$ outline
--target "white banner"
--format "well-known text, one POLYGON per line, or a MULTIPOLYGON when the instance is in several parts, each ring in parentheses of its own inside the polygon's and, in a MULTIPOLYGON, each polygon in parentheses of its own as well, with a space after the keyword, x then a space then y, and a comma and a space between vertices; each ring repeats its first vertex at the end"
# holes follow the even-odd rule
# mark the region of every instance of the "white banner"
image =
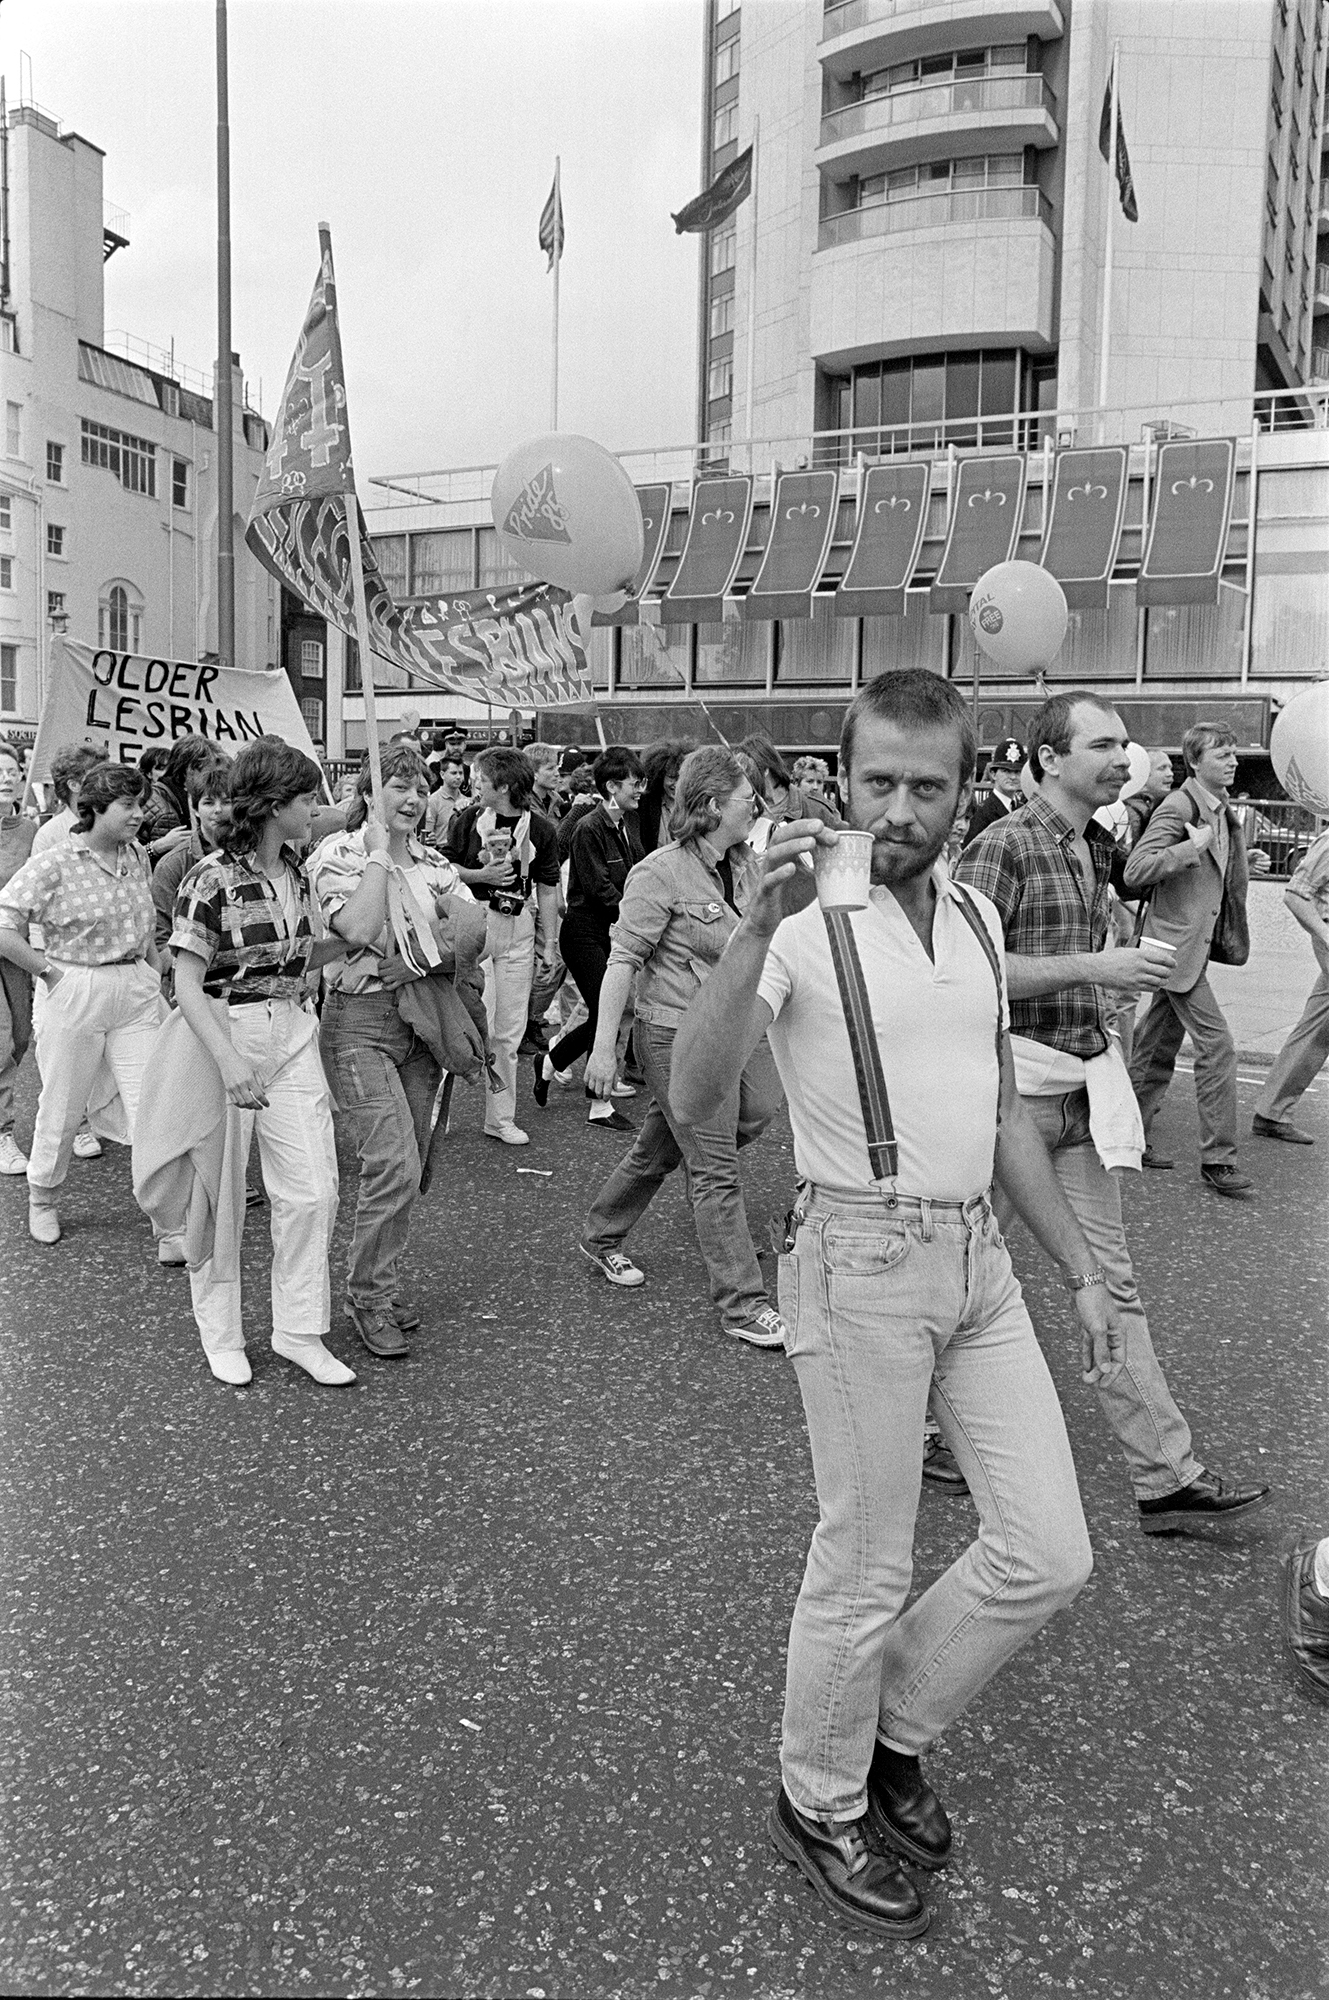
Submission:
POLYGON ((40 783, 49 777, 51 759, 63 747, 85 743, 97 746, 108 760, 133 765, 148 747, 167 748, 182 735, 201 735, 232 755, 262 735, 274 735, 313 758, 316 753, 288 677, 280 671, 262 673, 116 652, 61 639, 52 646, 49 681, 29 768, 29 780, 40 783))

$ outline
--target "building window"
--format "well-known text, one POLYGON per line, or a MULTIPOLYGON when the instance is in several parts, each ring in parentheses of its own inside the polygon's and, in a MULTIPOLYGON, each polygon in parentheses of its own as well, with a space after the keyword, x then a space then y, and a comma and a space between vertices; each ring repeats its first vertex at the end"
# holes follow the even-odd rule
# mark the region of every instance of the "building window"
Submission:
POLYGON ((17 352, 17 339, 15 319, 11 313, 0 313, 0 351, 17 352))
POLYGON ((47 616, 51 621, 66 616, 66 601, 65 592, 53 591, 47 591, 47 616))
POLYGON ((63 525, 48 523, 46 529, 46 554, 51 557, 62 558, 66 555, 65 542, 65 529, 63 525))
POLYGON ((323 671, 323 646, 319 640, 303 639, 300 645, 300 665, 302 677, 321 678, 323 671))
POLYGON ((714 83, 717 88, 739 73, 739 57, 740 43, 739 38, 735 36, 724 43, 716 50, 714 72, 714 83))
POLYGON ((733 388, 733 356, 726 356, 711 362, 708 374, 708 401, 715 401, 731 396, 733 388))
POLYGON ((711 445, 720 446, 727 446, 731 443, 732 431, 732 420, 726 419, 710 424, 708 431, 708 441, 711 445))
POLYGON ((734 268, 736 260, 736 226, 731 219, 712 233, 710 270, 713 277, 734 268))
POLYGON ((739 128, 739 107, 736 101, 719 109, 715 114, 713 140, 713 146, 716 151, 737 140, 739 128))
POLYGON ((716 21, 718 22, 725 19, 738 10, 741 0, 716 0, 716 21))
POLYGON ((137 652, 141 650, 142 623, 142 603, 130 586, 118 581, 105 587, 99 603, 98 624, 98 645, 118 652, 137 652))
POLYGON ((188 508, 188 462, 176 457, 172 462, 172 508, 184 510, 188 508))
POLYGON ((13 458, 22 458, 22 405, 9 400, 6 404, 6 455, 13 458))
POLYGON ((11 497, 7 494, 0 494, 0 531, 9 532, 12 528, 12 506, 11 497))
POLYGON ((15 644, 0 645, 0 712, 15 713, 17 709, 17 662, 18 650, 15 644))
POLYGON ((6 555, 0 555, 0 591, 10 592, 14 589, 13 578, 13 557, 6 555))
POLYGON ((712 299, 710 311, 710 336, 715 338, 731 331, 734 325, 735 294, 731 291, 712 299))
POLYGON ((65 449, 63 443, 47 440, 46 445, 46 479, 49 483, 64 484, 64 461, 65 449))
POLYGON ((317 744, 323 741, 323 700, 315 697, 305 697, 300 700, 300 710, 311 738, 317 744))
POLYGON ((156 498, 156 448, 152 442, 82 418, 81 423, 81 457, 84 464, 109 469, 127 491, 156 498))

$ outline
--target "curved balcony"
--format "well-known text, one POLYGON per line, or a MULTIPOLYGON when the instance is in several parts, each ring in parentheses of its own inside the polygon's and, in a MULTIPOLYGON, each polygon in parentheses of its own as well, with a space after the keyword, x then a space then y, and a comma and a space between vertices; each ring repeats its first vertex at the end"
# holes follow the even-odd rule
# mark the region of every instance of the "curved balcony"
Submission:
POLYGON ((1031 352, 1049 352, 1057 342, 1053 308, 1055 249, 1049 204, 1036 187, 980 188, 878 203, 823 221, 811 269, 810 319, 811 351, 824 367, 838 369, 872 358, 918 350, 1019 345, 1031 352))
POLYGON ((857 71, 868 72, 917 57, 950 49, 1019 42, 1034 34, 1046 42, 1061 38, 1065 27, 1057 0, 846 0, 825 10, 822 40, 816 52, 826 72, 845 80, 857 71))
POLYGON ((814 162, 823 171, 850 170, 862 176, 888 171, 937 157, 939 146, 952 157, 1056 146, 1055 98, 1041 74, 1011 74, 924 84, 865 99, 828 114, 822 120, 814 162))

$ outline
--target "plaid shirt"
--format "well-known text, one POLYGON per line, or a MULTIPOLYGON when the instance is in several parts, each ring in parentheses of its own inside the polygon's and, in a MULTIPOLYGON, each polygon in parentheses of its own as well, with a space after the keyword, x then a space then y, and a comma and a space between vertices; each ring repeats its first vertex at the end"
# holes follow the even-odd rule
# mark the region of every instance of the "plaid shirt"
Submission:
MULTIPOLYGON (((1110 892, 1121 865, 1116 844, 1105 828, 1091 820, 1084 833, 1093 858, 1095 883, 1091 904, 1086 904, 1081 874, 1073 858, 1074 828, 1042 796, 1038 796, 984 831, 961 855, 953 870, 955 877, 988 897, 1000 913, 1008 955, 1040 958, 1101 951, 1110 927, 1110 892)), ((1108 1025, 1116 1008, 1102 989, 1083 982, 1037 997, 1010 1000, 1010 1032, 1085 1059, 1103 1053, 1108 1044, 1108 1025)))
POLYGON ((185 876, 177 895, 170 945, 173 952, 190 952, 205 961, 204 993, 221 999, 300 999, 313 943, 322 933, 308 883, 299 869, 286 860, 287 879, 295 889, 296 921, 292 932, 274 885, 247 860, 219 853, 207 856, 185 876))

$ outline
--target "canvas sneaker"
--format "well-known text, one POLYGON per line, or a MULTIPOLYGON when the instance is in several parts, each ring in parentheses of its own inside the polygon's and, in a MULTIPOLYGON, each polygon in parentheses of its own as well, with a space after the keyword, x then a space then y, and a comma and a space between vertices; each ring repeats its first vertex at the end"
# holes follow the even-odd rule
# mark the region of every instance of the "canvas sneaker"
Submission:
POLYGON ((578 1246, 582 1254, 598 1268, 610 1283, 623 1288, 636 1288, 645 1283, 645 1273, 623 1254, 613 1251, 602 1253, 592 1250, 583 1244, 578 1246))
POLYGON ((0 1134, 0 1175, 15 1177, 25 1175, 28 1169, 28 1159, 21 1151, 10 1133, 0 1134))
POLYGON ((757 1347, 768 1348, 784 1348, 787 1342, 788 1330, 781 1316, 774 1308, 767 1306, 749 1321, 727 1327, 726 1331, 731 1337, 757 1347))

